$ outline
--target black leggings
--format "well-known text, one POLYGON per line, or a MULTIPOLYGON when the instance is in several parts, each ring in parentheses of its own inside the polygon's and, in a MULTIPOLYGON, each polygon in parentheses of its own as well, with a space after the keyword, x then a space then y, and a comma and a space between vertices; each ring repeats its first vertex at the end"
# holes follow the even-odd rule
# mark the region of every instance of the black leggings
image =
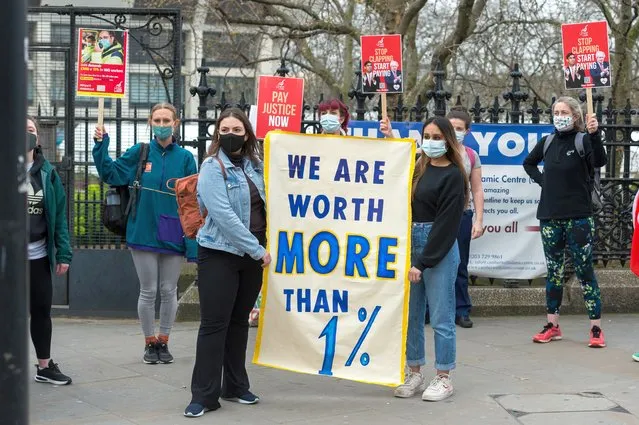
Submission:
POLYGON ((197 342, 196 357, 191 386, 192 402, 201 404, 214 410, 219 407, 219 397, 238 397, 247 393, 250 386, 245 364, 249 325, 248 317, 261 288, 263 271, 260 260, 254 260, 247 255, 242 257, 229 253, 198 246, 198 286, 200 299, 201 321, 197 342))
POLYGON ((30 267, 30 326, 31 336, 38 359, 49 359, 50 355, 52 331, 51 311, 53 291, 52 284, 52 280, 49 257, 29 261, 30 267))

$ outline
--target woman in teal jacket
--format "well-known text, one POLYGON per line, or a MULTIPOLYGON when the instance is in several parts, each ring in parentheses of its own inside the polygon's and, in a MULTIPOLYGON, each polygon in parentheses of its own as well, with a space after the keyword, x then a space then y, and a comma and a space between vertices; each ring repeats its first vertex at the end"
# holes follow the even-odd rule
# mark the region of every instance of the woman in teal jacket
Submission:
POLYGON ((28 255, 30 271, 30 326, 31 336, 38 360, 37 371, 35 377, 36 382, 66 385, 72 382, 71 378, 63 374, 50 357, 52 332, 51 310, 53 293, 52 272, 62 275, 68 271, 72 258, 66 212, 66 195, 60 177, 53 167, 44 157, 38 144, 38 123, 33 117, 27 117, 27 135, 29 144, 27 148, 27 166, 29 174, 28 199, 29 231, 28 255))
MULTIPOLYGON (((178 215, 175 194, 167 188, 167 181, 174 178, 180 178, 197 173, 196 164, 192 154, 177 144, 173 135, 179 123, 176 110, 171 104, 161 103, 152 108, 149 120, 154 136, 149 147, 148 158, 141 177, 136 206, 129 215, 127 224, 126 241, 131 252, 140 282, 140 293, 138 301, 138 312, 145 338, 145 349, 143 359, 146 364, 173 363, 173 358, 168 349, 169 333, 174 323, 177 310, 177 282, 179 278, 184 255, 195 259, 195 251, 192 256, 189 251, 197 249, 195 243, 185 239, 178 215), (158 285, 161 297, 159 335, 155 336, 155 304, 158 285)), ((103 128, 96 127, 93 156, 100 178, 106 183, 112 185, 131 185, 135 178, 141 150, 141 144, 134 145, 115 161, 109 157, 109 137, 103 128)))

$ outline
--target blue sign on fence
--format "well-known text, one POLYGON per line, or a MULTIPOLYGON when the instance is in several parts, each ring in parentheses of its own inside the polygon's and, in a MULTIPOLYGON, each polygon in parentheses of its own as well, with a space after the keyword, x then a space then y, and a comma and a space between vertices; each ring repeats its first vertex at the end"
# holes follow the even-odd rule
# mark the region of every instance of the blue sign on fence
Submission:
MULTIPOLYGON (((521 165, 528 154, 534 147, 538 140, 553 131, 553 126, 548 124, 472 124, 471 131, 466 137, 464 144, 478 152, 482 163, 488 165, 521 165)), ((379 121, 349 121, 349 134, 356 136, 375 137, 384 137, 379 130, 379 121)), ((400 138, 413 138, 420 144, 423 122, 392 122, 393 133, 400 138)))

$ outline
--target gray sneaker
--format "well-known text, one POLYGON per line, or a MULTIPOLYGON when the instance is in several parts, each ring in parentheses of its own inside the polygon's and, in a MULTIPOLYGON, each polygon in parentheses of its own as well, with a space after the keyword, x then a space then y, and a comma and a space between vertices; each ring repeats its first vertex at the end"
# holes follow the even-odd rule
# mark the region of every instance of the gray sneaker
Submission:
POLYGON ((426 383, 422 374, 418 372, 409 372, 406 376, 405 383, 395 388, 394 393, 395 397, 403 398, 407 398, 412 397, 418 393, 424 391, 426 387, 426 383))
POLYGON ((151 342, 145 346, 145 349, 143 358, 143 362, 147 364, 156 364, 160 361, 159 357, 156 343, 151 342))
POLYGON ((174 359, 170 352, 168 348, 168 345, 165 343, 158 342, 156 346, 157 354, 160 362, 164 364, 168 364, 173 363, 174 359))

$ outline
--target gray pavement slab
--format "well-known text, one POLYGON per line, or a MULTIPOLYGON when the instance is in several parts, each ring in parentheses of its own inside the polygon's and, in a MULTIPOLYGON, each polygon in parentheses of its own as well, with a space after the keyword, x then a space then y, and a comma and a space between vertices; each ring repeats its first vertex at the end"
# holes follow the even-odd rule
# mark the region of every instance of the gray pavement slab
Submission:
MULTIPOLYGON (((170 348, 176 360, 172 365, 146 365, 141 362, 144 341, 137 321, 62 319, 54 319, 53 356, 63 370, 75 380, 71 386, 59 387, 32 382, 30 386, 30 415, 32 425, 172 425, 190 423, 271 425, 276 424, 371 424, 506 425, 639 424, 639 363, 633 362, 630 355, 639 348, 639 315, 608 315, 603 324, 608 344, 607 349, 587 349, 588 319, 581 316, 564 316, 561 321, 564 340, 543 345, 531 343, 531 336, 542 328, 543 317, 474 318, 474 329, 458 329, 457 368, 452 376, 456 395, 440 403, 424 403, 420 398, 398 399, 393 397, 391 388, 248 365, 253 390, 263 399, 258 405, 248 406, 222 401, 222 408, 196 420, 184 418, 181 413, 190 399, 189 388, 195 352, 198 323, 177 323, 171 335, 170 348), (594 400, 578 394, 601 394, 594 400)), ((426 340, 428 363, 424 373, 429 380, 433 374, 433 333, 427 326, 426 340)), ((256 331, 252 328, 249 341, 250 360, 256 331)))

